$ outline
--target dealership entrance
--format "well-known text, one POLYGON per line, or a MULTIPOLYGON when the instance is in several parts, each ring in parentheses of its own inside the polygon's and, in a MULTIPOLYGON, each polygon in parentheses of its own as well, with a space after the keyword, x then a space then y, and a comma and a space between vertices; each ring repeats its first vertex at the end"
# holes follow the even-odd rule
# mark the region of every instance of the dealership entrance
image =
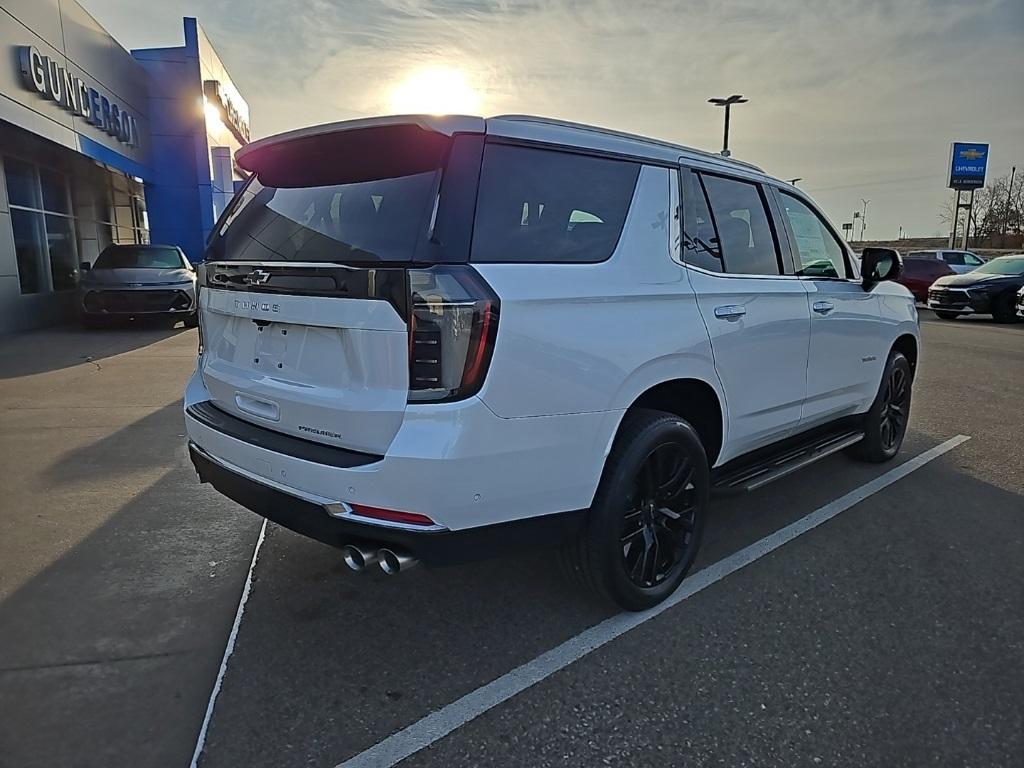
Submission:
POLYGON ((154 243, 179 245, 193 262, 201 259, 206 237, 245 174, 234 164, 234 155, 250 138, 249 108, 196 19, 184 18, 183 45, 127 51, 74 0, 0 0, 0 15, 10 15, 17 22, 0 27, 0 44, 17 54, 0 67, 0 334, 58 323, 75 317, 80 262, 92 263, 108 244, 154 243))

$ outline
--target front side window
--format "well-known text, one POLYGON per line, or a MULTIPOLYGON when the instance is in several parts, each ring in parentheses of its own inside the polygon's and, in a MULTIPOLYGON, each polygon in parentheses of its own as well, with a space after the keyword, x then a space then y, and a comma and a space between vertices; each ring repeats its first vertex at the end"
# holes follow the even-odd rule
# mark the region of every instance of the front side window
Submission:
POLYGON ((726 271, 734 274, 781 275, 780 261, 774 236, 769 221, 764 199, 758 185, 753 183, 711 175, 701 175, 719 236, 726 271))
POLYGON ((796 269, 798 275, 810 277, 845 278, 849 276, 844 249, 818 215, 802 201, 787 193, 781 193, 781 202, 795 240, 796 269))
POLYGON ((472 260, 478 262, 598 262, 609 258, 617 245, 633 195, 639 173, 639 165, 631 162, 550 150, 488 143, 484 151, 472 245, 472 260))
POLYGON ((975 255, 971 253, 964 253, 964 261, 966 265, 973 267, 977 267, 983 265, 984 261, 975 255))
POLYGON ((943 255, 943 260, 952 265, 962 266, 965 265, 965 257, 964 253, 956 251, 946 251, 943 255))

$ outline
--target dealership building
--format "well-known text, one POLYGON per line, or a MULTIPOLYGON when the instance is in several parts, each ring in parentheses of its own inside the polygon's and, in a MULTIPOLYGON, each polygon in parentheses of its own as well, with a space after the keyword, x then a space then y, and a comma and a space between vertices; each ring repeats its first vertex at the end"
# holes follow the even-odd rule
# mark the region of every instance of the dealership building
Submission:
MULTIPOLYGON (((185 18, 183 45, 127 51, 74 0, 0 0, 0 44, 6 55, 0 63, 0 335, 73 318, 80 262, 93 262, 107 244, 154 243, 179 245, 191 261, 201 260, 205 239, 244 175, 234 163, 235 152, 249 140, 249 108, 204 32, 194 18, 185 18)), ((168 38, 178 37, 178 30, 168 30, 168 38)))

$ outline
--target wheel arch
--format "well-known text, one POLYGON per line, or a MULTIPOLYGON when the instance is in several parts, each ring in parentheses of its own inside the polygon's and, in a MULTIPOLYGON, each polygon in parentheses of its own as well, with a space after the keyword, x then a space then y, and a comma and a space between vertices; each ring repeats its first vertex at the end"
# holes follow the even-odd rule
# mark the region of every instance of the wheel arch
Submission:
POLYGON ((893 344, 891 350, 901 352, 907 359, 911 369, 911 375, 912 379, 916 376, 918 359, 919 357, 918 340, 913 334, 905 333, 897 338, 893 344))
POLYGON ((721 451, 725 437, 725 410, 719 394, 711 384, 699 378, 678 378, 663 381, 653 385, 638 395, 629 406, 626 412, 642 409, 662 411, 675 415, 686 421, 695 429, 706 451, 710 468, 714 466, 721 451))

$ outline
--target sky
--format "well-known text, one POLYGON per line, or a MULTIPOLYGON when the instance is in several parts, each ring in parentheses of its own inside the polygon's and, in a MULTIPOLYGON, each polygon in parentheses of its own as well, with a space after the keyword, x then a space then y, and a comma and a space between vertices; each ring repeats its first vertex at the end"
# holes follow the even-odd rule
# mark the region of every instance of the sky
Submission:
POLYGON ((143 3, 120 0, 80 0, 126 48, 182 44, 181 16, 197 16, 249 105, 254 138, 323 122, 424 109, 435 103, 469 105, 477 115, 527 113, 605 126, 713 151, 721 150, 723 114, 706 99, 740 93, 751 101, 733 108, 730 147, 735 157, 752 162, 778 178, 795 178, 839 226, 867 201, 868 238, 895 238, 901 226, 912 237, 947 235, 937 213, 953 193, 945 188, 950 141, 990 142, 990 179, 1024 165, 1024 1, 1015 0, 691 0, 687 2, 602 0, 376 0, 165 0, 143 3))

